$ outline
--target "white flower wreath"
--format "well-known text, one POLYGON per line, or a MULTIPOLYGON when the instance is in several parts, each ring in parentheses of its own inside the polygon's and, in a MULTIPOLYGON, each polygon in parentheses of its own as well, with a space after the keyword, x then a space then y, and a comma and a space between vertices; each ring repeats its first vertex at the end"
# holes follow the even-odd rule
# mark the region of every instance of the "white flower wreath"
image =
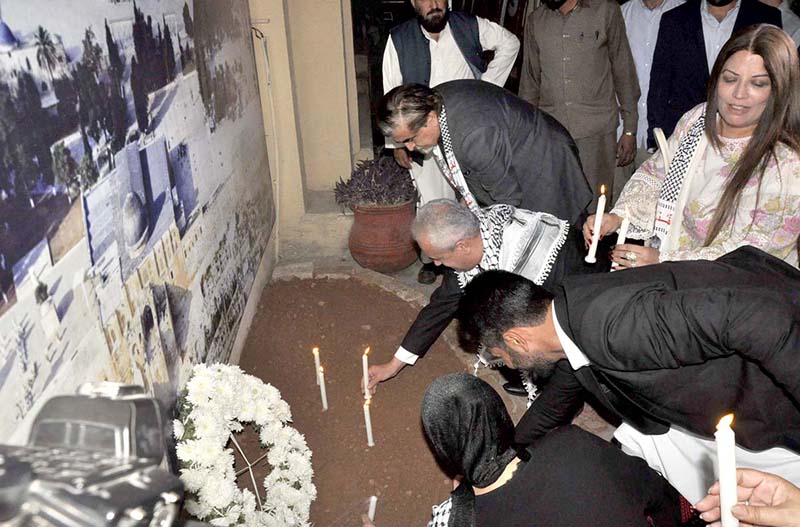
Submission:
POLYGON ((316 497, 316 489, 312 481, 311 453, 302 434, 286 424, 291 421, 290 409, 276 388, 242 372, 236 365, 196 365, 179 404, 179 419, 174 421, 177 455, 181 463, 181 479, 191 496, 185 504, 189 513, 216 526, 242 525, 271 527, 308 526, 310 504, 316 497), (262 447, 268 451, 251 463, 245 456, 254 492, 238 488, 235 479, 233 450, 226 447, 229 441, 245 457, 233 433, 242 431, 244 424, 252 424, 258 433, 262 447), (260 496, 251 467, 265 458, 272 468, 264 483, 266 498, 260 496))

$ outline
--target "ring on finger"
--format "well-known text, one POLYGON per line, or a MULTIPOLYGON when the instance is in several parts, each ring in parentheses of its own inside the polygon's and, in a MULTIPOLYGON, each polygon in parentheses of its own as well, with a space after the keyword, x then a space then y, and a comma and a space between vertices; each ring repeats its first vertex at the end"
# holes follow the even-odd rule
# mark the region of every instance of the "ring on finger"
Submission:
POLYGON ((637 255, 635 252, 631 251, 627 251, 625 258, 633 264, 635 264, 637 260, 637 255))

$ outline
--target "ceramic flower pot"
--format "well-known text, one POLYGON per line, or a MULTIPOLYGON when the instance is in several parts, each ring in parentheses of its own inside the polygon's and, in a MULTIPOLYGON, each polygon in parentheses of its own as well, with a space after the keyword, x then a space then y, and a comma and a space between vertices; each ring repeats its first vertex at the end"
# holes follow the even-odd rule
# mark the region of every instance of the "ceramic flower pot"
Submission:
POLYGON ((363 267, 380 272, 393 272, 401 270, 412 264, 417 259, 417 250, 410 233, 410 226, 415 214, 413 200, 397 205, 360 205, 354 207, 354 222, 349 235, 349 247, 352 257, 363 267))

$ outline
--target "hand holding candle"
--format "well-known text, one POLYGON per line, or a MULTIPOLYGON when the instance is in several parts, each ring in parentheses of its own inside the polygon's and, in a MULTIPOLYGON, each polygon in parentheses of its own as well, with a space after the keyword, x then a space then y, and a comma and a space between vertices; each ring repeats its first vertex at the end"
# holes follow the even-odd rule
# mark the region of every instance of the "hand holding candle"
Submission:
MULTIPOLYGON (((629 228, 630 223, 629 218, 629 213, 626 205, 625 210, 625 216, 623 217, 621 225, 618 232, 618 236, 616 245, 622 245, 626 243, 627 232, 629 228)), ((619 266, 616 262, 612 262, 612 270, 616 270, 619 266)))
POLYGON ((318 370, 318 383, 319 383, 321 399, 323 411, 328 411, 328 406, 326 388, 325 380, 324 375, 324 370, 321 365, 318 370))
POLYGON ((315 346, 312 350, 312 352, 314 359, 316 379, 317 385, 321 384, 320 383, 319 378, 319 371, 321 366, 320 362, 319 353, 319 348, 315 346))
POLYGON ((369 367, 368 360, 368 354, 370 350, 370 347, 367 347, 364 352, 362 356, 363 387, 364 391, 364 399, 370 399, 371 395, 369 391, 369 375, 368 371, 369 367))
POLYGON ((598 247, 600 236, 600 231, 606 204, 605 187, 603 184, 601 187, 601 194, 599 198, 593 227, 592 239, 588 254, 585 258, 585 261, 592 264, 596 263, 596 254, 598 247))
POLYGON ((731 508, 738 503, 735 451, 735 434, 731 427, 734 418, 733 414, 728 414, 719 421, 715 435, 717 451, 718 473, 720 488, 720 500, 721 522, 722 527, 739 527, 739 520, 733 516, 731 508))

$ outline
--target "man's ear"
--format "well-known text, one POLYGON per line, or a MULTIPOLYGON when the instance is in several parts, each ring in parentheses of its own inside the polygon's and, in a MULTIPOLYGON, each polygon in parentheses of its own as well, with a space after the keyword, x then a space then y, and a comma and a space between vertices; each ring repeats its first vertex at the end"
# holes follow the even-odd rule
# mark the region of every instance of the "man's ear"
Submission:
POLYGON ((460 252, 465 252, 463 251, 469 252, 471 249, 469 244, 466 240, 462 239, 457 241, 453 249, 460 252))
POLYGON ((518 353, 525 353, 526 350, 525 343, 526 342, 524 337, 521 333, 517 327, 506 330, 502 335, 504 341, 506 345, 518 353))

